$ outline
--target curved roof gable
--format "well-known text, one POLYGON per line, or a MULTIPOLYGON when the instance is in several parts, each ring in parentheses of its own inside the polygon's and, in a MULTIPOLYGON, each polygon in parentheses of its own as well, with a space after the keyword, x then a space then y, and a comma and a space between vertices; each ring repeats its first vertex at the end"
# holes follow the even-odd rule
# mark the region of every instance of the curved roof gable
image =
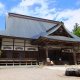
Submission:
POLYGON ((53 35, 53 36, 64 36, 64 37, 68 37, 68 36, 72 38, 80 38, 75 35, 69 31, 65 28, 64 23, 59 24, 55 25, 55 27, 50 28, 48 31, 46 31, 47 32, 47 36, 50 36, 51 35, 51 36, 53 35), (63 32, 66 33, 66 36, 63 35, 63 32), (58 33, 58 35, 55 32, 57 32, 58 33), (59 34, 61 33, 62 35, 59 34), (67 35, 69 35, 67 36, 67 35), (57 31, 58 31, 58 32, 57 31))
POLYGON ((45 37, 50 39, 55 39, 55 40, 64 40, 64 41, 77 41, 80 42, 80 38, 75 35, 73 33, 69 32, 65 27, 63 23, 59 24, 56 27, 52 28, 47 32, 47 34, 42 36, 42 37, 45 37), (61 32, 59 31, 59 29, 64 29, 64 30, 62 30, 61 32), (56 35, 55 32, 57 32, 56 35), (64 35, 65 33, 66 35, 64 35), (58 32, 59 31, 59 32, 58 32), (60 33, 61 33, 61 34, 60 33))

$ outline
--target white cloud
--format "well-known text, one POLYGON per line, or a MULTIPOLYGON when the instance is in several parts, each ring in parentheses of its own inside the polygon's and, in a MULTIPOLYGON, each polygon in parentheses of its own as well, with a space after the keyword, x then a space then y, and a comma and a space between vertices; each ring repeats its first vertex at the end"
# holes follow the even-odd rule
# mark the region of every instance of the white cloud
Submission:
POLYGON ((0 15, 4 14, 5 10, 5 5, 0 2, 0 15))
POLYGON ((57 13, 60 15, 57 16, 57 20, 65 21, 64 22, 66 27, 67 28, 69 29, 67 30, 71 30, 69 31, 73 30, 73 25, 74 27, 75 23, 79 23, 80 25, 80 9, 76 9, 74 10, 67 10, 57 13), (65 19, 66 20, 64 20, 64 19, 65 19))
MULTIPOLYGON (((55 8, 49 9, 49 7, 50 1, 46 0, 22 0, 17 6, 11 9, 11 12, 20 13, 22 14, 34 16, 46 18, 48 17, 49 19, 49 14, 52 15, 52 12, 55 12, 55 8), (36 7, 34 6, 37 5, 36 7), (39 5, 39 6, 38 7, 38 5, 39 5)), ((53 0, 53 2, 54 4, 55 0, 53 0)), ((52 0, 51 0, 51 1, 52 1, 52 0)))
POLYGON ((3 8, 4 6, 1 2, 0 4, 0 8, 3 8))
POLYGON ((71 10, 73 9, 66 10, 60 11, 59 11, 53 6, 54 7, 50 8, 50 4, 53 3, 53 5, 54 5, 56 0, 49 0, 51 1, 47 0, 23 0, 16 6, 14 7, 9 11, 22 14, 26 15, 35 16, 48 19, 55 19, 61 21, 63 21, 67 29, 71 31, 72 30, 75 23, 79 23, 80 25, 80 9, 71 10))

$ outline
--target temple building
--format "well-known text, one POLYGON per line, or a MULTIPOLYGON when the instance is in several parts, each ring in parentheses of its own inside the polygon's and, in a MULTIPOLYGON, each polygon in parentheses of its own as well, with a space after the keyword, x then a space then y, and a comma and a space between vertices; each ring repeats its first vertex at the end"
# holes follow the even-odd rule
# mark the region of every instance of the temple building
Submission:
POLYGON ((0 65, 31 65, 46 64, 48 60, 53 61, 54 65, 63 65, 68 64, 66 65, 80 64, 80 38, 68 31, 65 27, 64 23, 62 22, 50 20, 34 17, 18 14, 12 13, 10 13, 6 16, 5 31, 0 31, 0 65))

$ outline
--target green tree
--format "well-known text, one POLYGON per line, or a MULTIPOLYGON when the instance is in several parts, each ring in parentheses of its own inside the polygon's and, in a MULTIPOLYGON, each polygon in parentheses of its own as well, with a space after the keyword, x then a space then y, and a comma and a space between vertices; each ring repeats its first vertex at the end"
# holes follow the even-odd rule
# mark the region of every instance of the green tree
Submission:
POLYGON ((74 29, 73 30, 73 34, 78 35, 76 36, 80 37, 80 27, 78 23, 75 23, 74 29))

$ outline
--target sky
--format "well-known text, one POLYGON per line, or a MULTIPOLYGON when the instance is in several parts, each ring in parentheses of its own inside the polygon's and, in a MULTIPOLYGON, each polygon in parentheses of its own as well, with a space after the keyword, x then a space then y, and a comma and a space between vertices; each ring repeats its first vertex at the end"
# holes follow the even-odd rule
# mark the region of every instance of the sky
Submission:
POLYGON ((74 30, 73 29, 73 27, 75 24, 76 23, 80 24, 80 0, 0 0, 0 30, 5 30, 6 15, 11 12, 12 13, 17 13, 25 15, 37 17, 42 18, 53 20, 60 21, 64 22, 65 27, 70 31, 74 30))

